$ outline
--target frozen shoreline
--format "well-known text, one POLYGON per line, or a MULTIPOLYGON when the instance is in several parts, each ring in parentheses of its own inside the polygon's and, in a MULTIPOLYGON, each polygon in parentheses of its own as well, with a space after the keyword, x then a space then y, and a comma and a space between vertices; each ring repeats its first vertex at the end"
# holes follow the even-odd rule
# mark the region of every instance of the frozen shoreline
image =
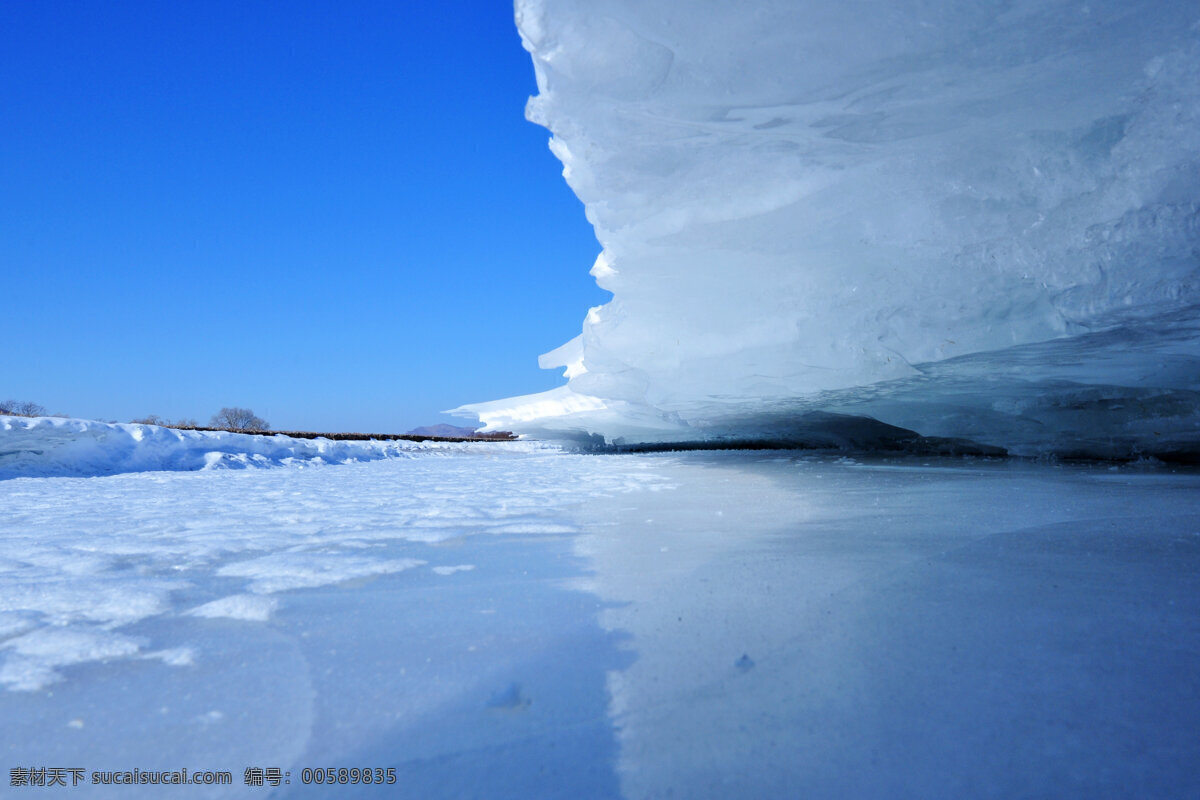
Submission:
MULTIPOLYGON (((155 425, 107 423, 90 420, 48 417, 16 417, 0 415, 0 479, 23 477, 86 477, 148 471, 190 471, 290 465, 342 464, 393 458, 405 458, 421 452, 466 450, 473 447, 490 446, 497 442, 451 442, 427 440, 340 440, 169 428, 155 425)), ((536 446, 528 443, 514 446, 527 449, 536 446)))

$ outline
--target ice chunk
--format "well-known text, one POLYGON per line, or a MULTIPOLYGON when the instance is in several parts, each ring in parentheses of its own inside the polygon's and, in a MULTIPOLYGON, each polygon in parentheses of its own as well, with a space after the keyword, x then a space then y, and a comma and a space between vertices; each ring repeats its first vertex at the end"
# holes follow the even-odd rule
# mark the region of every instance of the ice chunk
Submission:
POLYGON ((10 640, 3 645, 9 654, 0 669, 0 683, 14 690, 36 690, 62 679, 56 668, 91 661, 130 656, 138 652, 142 644, 141 640, 121 634, 87 626, 45 627, 10 640))
POLYGON ((322 552, 283 553, 228 565, 218 570, 217 575, 251 578, 248 588, 251 592, 265 594, 294 589, 322 586, 398 572, 424 564, 420 559, 376 559, 326 551, 322 552))
POLYGON ((461 572, 470 571, 475 569, 475 565, 469 564, 463 564, 451 566, 436 566, 431 569, 436 574, 443 576, 451 575, 457 572, 461 572))
POLYGON ((247 594, 239 594, 215 600, 192 609, 189 613, 194 616, 210 618, 222 618, 251 621, 267 621, 279 605, 277 599, 261 595, 247 594))
POLYGON ((604 248, 591 273, 615 298, 587 314, 580 337, 542 359, 543 367, 566 367, 567 386, 543 394, 466 407, 492 429, 631 442, 724 438, 786 438, 796 416, 814 411, 864 415, 926 435, 967 438, 1023 453, 1179 454, 1200 452, 1200 30, 1194 5, 1151 2, 919 3, 864 0, 838 4, 765 0, 743 3, 600 0, 517 0, 517 21, 539 79, 527 116, 553 131, 552 145, 604 248))

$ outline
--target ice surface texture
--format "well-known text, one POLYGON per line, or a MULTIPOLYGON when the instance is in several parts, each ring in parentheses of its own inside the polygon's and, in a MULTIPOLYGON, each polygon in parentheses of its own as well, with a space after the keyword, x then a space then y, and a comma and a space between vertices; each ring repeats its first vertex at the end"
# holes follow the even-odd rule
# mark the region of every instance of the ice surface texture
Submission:
POLYGON ((303 469, 304 461, 289 461, 277 469, 238 471, 149 471, 87 479, 15 478, 0 484, 0 687, 31 691, 61 680, 62 667, 104 660, 153 657, 169 664, 190 664, 194 646, 166 647, 127 630, 149 619, 191 617, 262 622, 271 618, 288 592, 368 580, 434 564, 433 573, 447 578, 475 567, 458 559, 439 565, 438 544, 469 534, 562 535, 576 531, 546 512, 578 497, 654 487, 654 478, 633 478, 639 471, 624 465, 587 471, 584 462, 555 462, 558 450, 519 443, 413 450, 411 457, 370 464, 382 470, 362 471, 369 464, 350 464, 329 469, 303 469))
POLYGON ((615 299, 589 312, 580 337, 541 358, 543 367, 566 367, 567 386, 547 393, 466 407, 494 429, 643 441, 792 436, 796 416, 818 411, 864 415, 933 436, 962 437, 1024 453, 1179 454, 1200 450, 1200 26, 1196 4, 1117 0, 1094 2, 818 2, 678 3, 622 0, 517 0, 516 19, 536 69, 539 90, 526 115, 554 132, 551 143, 604 248, 591 272, 615 299))
MULTIPOLYGON (((757 798, 1200 797, 1200 672, 1195 668, 1200 626, 1200 475, 1161 467, 837 458, 746 452, 593 456, 558 452, 517 442, 330 467, 144 472, 89 478, 20 478, 0 482, 0 747, 13 766, 232 770, 233 787, 193 786, 177 794, 188 798, 757 798), (303 767, 395 767, 397 786, 303 786, 303 767), (247 765, 288 769, 292 784, 274 789, 242 784, 247 765)), ((86 798, 173 798, 159 786, 88 786, 86 798)))

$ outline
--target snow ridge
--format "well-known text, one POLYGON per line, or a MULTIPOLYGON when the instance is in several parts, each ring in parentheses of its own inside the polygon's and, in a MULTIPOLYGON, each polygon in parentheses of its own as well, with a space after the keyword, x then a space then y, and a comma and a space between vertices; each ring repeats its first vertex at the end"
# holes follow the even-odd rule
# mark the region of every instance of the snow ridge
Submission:
POLYGON ((393 441, 337 441, 325 439, 299 439, 280 435, 264 436, 224 432, 180 430, 152 425, 107 423, 88 420, 45 417, 32 418, 0 416, 0 479, 20 477, 86 477, 130 472, 163 470, 184 471, 295 465, 340 464, 389 458, 407 458, 421 452, 463 449, 464 443, 393 441))

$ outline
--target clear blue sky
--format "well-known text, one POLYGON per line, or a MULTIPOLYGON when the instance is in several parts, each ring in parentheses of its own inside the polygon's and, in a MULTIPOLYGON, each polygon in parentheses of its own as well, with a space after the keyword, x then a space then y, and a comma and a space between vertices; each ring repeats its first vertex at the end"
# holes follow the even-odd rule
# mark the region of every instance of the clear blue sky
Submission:
POLYGON ((505 0, 449 0, 443 3, 39 2, 0 3, 0 399, 32 400, 69 415, 122 421, 148 414, 205 420, 222 405, 249 406, 279 429, 399 431, 448 419, 438 411, 470 402, 541 390, 562 383, 558 373, 538 370, 535 357, 577 334, 587 308, 608 298, 586 273, 600 248, 546 144, 549 132, 523 120, 524 102, 537 88, 505 0))

